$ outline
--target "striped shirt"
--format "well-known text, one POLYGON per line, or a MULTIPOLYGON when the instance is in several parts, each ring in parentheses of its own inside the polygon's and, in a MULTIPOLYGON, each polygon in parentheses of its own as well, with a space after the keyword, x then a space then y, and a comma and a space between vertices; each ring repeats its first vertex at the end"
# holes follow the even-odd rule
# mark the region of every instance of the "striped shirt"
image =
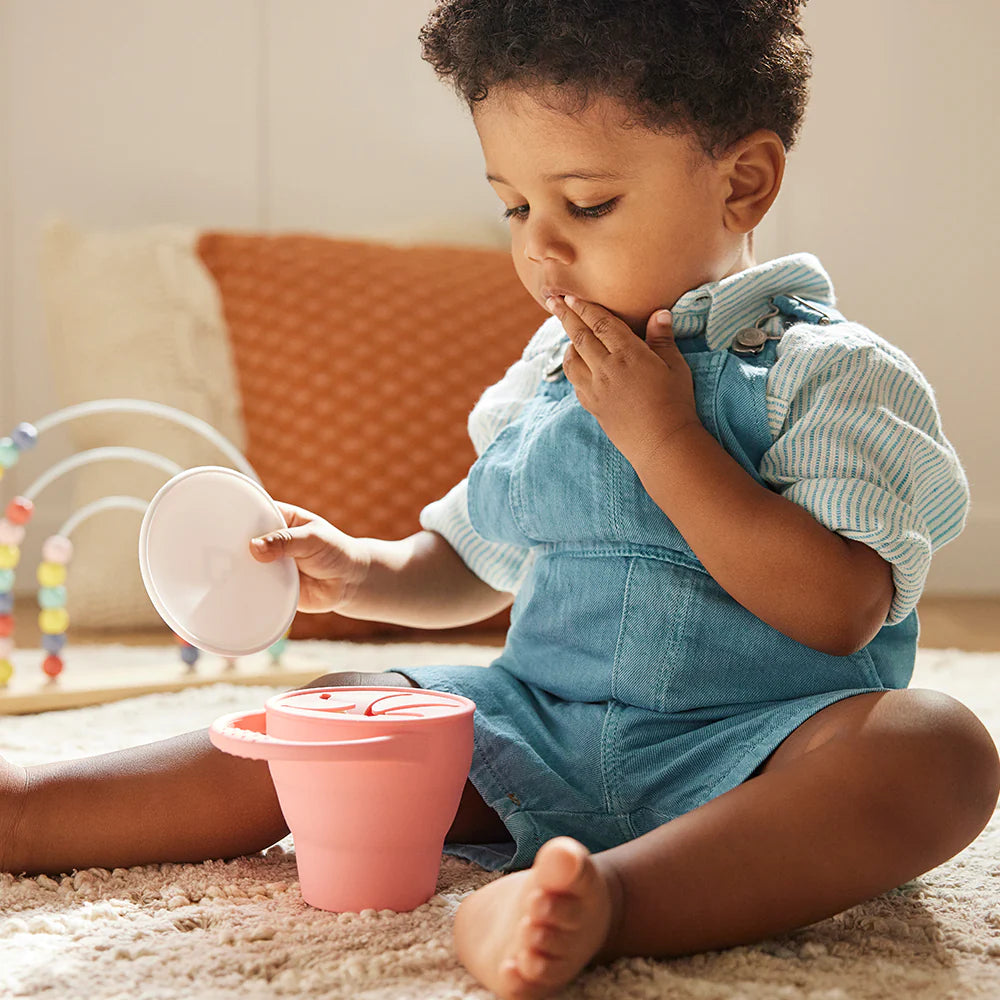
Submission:
MULTIPOLYGON (((766 383, 766 407, 773 443, 760 462, 759 474, 770 487, 807 510, 828 529, 870 546, 892 565, 896 593, 886 623, 895 624, 911 613, 921 594, 934 550, 957 536, 964 526, 969 500, 968 482, 954 450, 943 434, 932 389, 913 362, 901 351, 856 322, 823 325, 796 323, 784 332, 766 383)), ((796 254, 771 261, 684 293, 671 310, 676 338, 705 334, 709 350, 727 350, 738 328, 756 323, 770 312, 769 299, 776 294, 794 295, 832 309, 835 299, 832 283, 818 260, 810 254, 796 254)), ((532 564, 532 550, 486 540, 471 527, 467 502, 467 479, 463 479, 444 497, 426 506, 420 516, 421 527, 442 534, 474 573, 497 590, 515 593, 525 578, 532 564)), ((555 316, 543 324, 502 379, 484 392, 469 416, 469 434, 480 455, 504 426, 516 418, 534 394, 554 348, 567 337, 555 316)), ((761 325, 770 332, 780 332, 779 317, 761 325)))

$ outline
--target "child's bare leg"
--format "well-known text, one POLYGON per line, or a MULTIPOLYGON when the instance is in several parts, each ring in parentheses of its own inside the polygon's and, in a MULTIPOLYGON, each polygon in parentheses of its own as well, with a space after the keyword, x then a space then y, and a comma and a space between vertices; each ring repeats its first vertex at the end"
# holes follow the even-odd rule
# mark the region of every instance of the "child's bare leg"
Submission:
MULTIPOLYGON (((20 768, 0 760, 0 870, 18 873, 60 872, 89 867, 122 867, 166 861, 199 861, 254 853, 278 841, 288 833, 266 762, 236 757, 214 748, 205 729, 156 742, 97 756, 20 768)), ((308 687, 366 684, 410 686, 410 681, 398 674, 335 673, 315 679, 308 687)))
POLYGON ((242 759, 218 751, 210 743, 206 729, 155 742, 92 757, 28 766, 22 811, 3 852, 3 869, 17 873, 56 873, 91 867, 113 868, 168 861, 191 861, 231 857, 261 850, 287 834, 265 762, 242 759))
POLYGON ((548 842, 529 871, 515 873, 483 887, 463 902, 456 917, 455 938, 459 958, 480 981, 504 998, 541 997, 555 992, 591 961, 609 961, 624 954, 666 957, 753 942, 823 919, 931 869, 969 844, 985 826, 997 802, 1000 766, 992 740, 972 713, 949 697, 928 691, 896 691, 853 697, 829 707, 808 720, 777 749, 759 775, 705 805, 633 841, 592 856, 568 837, 548 842))

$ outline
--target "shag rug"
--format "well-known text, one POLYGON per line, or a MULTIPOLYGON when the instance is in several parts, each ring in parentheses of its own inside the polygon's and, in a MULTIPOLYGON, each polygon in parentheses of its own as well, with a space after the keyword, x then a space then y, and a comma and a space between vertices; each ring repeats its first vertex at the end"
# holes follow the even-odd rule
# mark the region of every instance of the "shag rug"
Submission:
MULTIPOLYGON (((83 870, 57 878, 0 876, 0 996, 90 1000, 125 998, 223 1000, 287 997, 305 1000, 442 1000, 491 997, 455 961, 450 942, 451 917, 464 896, 497 876, 445 856, 435 897, 412 912, 371 911, 339 915, 307 907, 299 895, 291 837, 263 854, 229 861, 83 870)), ((996 819, 963 853, 916 881, 805 929, 758 944, 668 961, 629 958, 585 973, 563 995, 570 1000, 593 998, 709 1000, 882 1000, 889 998, 1000 998, 1000 824, 996 819)), ((281 689, 221 684, 76 710, 0 719, 0 753, 23 764, 63 759, 151 741, 205 725, 220 714, 261 706, 265 698, 281 689)), ((1000 655, 922 650, 913 685, 944 690, 968 704, 1000 740, 1000 655)), ((350 648, 354 668, 377 670, 414 662, 488 662, 493 651, 483 647, 394 644, 350 648)), ((96 647, 94 656, 138 658, 135 649, 96 647)))

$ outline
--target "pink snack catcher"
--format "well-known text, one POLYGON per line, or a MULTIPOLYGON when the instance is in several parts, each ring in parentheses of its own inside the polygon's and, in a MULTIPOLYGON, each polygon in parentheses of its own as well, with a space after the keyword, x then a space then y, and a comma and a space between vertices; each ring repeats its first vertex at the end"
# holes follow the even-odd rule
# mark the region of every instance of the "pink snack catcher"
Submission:
POLYGON ((406 911, 419 906, 434 894, 445 835, 456 813, 472 759, 474 703, 467 698, 436 691, 390 687, 328 687, 287 692, 268 699, 263 712, 230 714, 215 720, 209 731, 214 746, 237 756, 267 760, 284 817, 293 835, 302 897, 312 906, 331 911, 359 911, 367 908, 406 911))
MULTIPOLYGON (((419 689, 361 686, 304 689, 280 694, 266 701, 264 712, 227 714, 209 728, 214 746, 235 756, 267 760, 284 817, 293 834, 302 896, 308 904, 334 912, 373 909, 411 910, 427 900, 435 890, 444 838, 456 813, 471 763, 474 703, 460 696, 419 689)), ((222 467, 201 467, 181 472, 161 488, 146 511, 140 533, 139 562, 151 601, 173 630, 193 646, 232 658, 268 648, 286 632, 297 605, 299 589, 296 565, 288 557, 265 564, 256 562, 249 553, 250 538, 285 526, 281 511, 260 484, 248 476, 222 467)))

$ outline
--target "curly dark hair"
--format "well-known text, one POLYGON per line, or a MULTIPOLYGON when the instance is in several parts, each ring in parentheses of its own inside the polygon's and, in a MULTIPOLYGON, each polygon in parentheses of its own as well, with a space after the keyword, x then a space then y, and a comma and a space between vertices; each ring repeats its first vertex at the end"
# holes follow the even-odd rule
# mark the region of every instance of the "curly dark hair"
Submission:
POLYGON ((525 87, 557 87, 581 111, 596 97, 609 96, 624 102, 635 122, 660 132, 692 131, 706 152, 715 156, 759 127, 775 131, 788 149, 794 143, 805 109, 812 57, 797 19, 805 0, 439 0, 419 34, 423 56, 472 108, 494 88, 510 84, 525 87))

